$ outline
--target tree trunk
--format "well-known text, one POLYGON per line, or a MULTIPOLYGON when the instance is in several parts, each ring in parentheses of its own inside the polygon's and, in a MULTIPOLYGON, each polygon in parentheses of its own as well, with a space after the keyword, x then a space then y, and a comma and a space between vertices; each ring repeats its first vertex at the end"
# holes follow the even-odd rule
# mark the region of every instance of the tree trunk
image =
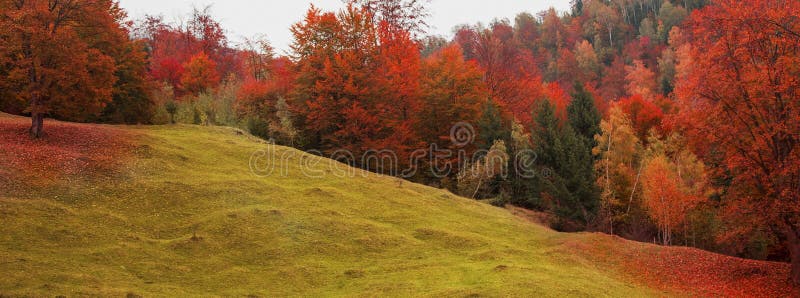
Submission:
POLYGON ((41 138, 43 129, 44 110, 40 93, 34 91, 31 94, 31 104, 30 108, 31 116, 31 121, 32 125, 29 131, 31 138, 41 138))
POLYGON ((614 232, 614 221, 612 217, 610 220, 610 233, 612 236, 615 235, 614 232))
POLYGON ((31 137, 34 138, 39 138, 42 136, 43 128, 43 124, 44 114, 42 113, 32 113, 31 118, 32 125, 29 131, 31 137))
POLYGON ((643 171, 644 165, 642 165, 644 164, 640 165, 639 170, 637 174, 629 200, 629 205, 628 203, 626 214, 629 214, 631 210, 632 203, 637 189, 639 181, 643 171))
POLYGON ((800 285, 800 227, 792 226, 786 227, 787 241, 787 245, 790 252, 791 260, 791 279, 796 285, 800 285))
POLYGON ((478 183, 478 184, 472 196, 473 201, 476 197, 479 191, 482 184, 483 177, 480 177, 478 183))

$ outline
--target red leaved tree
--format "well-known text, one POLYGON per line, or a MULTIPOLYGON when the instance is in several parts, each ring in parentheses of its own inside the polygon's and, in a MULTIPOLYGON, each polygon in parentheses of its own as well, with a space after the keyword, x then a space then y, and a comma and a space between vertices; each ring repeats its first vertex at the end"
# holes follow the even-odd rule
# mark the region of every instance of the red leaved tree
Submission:
POLYGON ((663 112, 657 105, 650 101, 645 100, 641 95, 637 94, 630 97, 621 99, 617 105, 627 114, 633 125, 638 137, 642 140, 646 139, 651 129, 659 127, 664 117, 663 112))
POLYGON ((694 63, 677 85, 677 93, 682 102, 682 117, 701 152, 707 159, 716 158, 719 172, 733 177, 727 201, 728 214, 745 225, 747 221, 758 220, 782 232, 791 255, 793 281, 800 284, 800 99, 800 2, 791 0, 759 0, 749 1, 722 0, 692 15, 690 42, 694 63))

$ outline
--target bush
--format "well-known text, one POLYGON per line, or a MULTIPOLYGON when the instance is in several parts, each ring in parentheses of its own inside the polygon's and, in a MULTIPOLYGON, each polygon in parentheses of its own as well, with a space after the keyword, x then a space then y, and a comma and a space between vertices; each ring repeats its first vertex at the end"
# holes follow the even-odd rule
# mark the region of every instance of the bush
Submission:
POLYGON ((261 138, 267 140, 271 138, 270 131, 270 126, 268 122, 262 119, 254 117, 251 117, 246 120, 246 127, 249 132, 253 135, 261 138))
POLYGON ((177 106, 175 103, 174 92, 172 87, 169 84, 163 83, 158 87, 153 90, 152 95, 154 106, 154 110, 150 122, 153 124, 162 125, 171 123, 172 115, 177 112, 177 106), (170 108, 175 108, 171 114, 170 112, 170 108))
POLYGON ((501 140, 496 140, 493 145, 486 155, 472 165, 465 166, 457 176, 458 181, 457 190, 460 195, 470 198, 478 199, 487 197, 497 194, 496 191, 497 182, 503 181, 507 174, 507 167, 509 159, 505 142, 501 140))

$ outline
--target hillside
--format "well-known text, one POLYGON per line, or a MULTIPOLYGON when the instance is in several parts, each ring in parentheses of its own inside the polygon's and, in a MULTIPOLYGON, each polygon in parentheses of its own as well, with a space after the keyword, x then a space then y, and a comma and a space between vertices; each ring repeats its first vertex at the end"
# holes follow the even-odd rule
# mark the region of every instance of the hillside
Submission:
MULTIPOLYGON (((605 296, 722 295, 786 296, 800 293, 785 282, 789 265, 741 260, 683 248, 667 248, 630 242, 603 234, 560 234, 499 208, 456 196, 446 191, 361 172, 355 178, 309 178, 303 175, 300 162, 318 159, 289 148, 278 147, 275 154, 291 156, 285 175, 252 176, 248 164, 251 154, 267 145, 234 129, 190 126, 161 126, 149 127, 89 125, 45 121, 46 138, 32 142, 24 133, 29 119, 0 114, 0 273, 0 295, 67 296, 101 295, 184 296, 208 295, 235 296, 407 296, 412 294, 432 296, 605 296)), ((321 159, 313 168, 325 172, 333 161, 321 159)))

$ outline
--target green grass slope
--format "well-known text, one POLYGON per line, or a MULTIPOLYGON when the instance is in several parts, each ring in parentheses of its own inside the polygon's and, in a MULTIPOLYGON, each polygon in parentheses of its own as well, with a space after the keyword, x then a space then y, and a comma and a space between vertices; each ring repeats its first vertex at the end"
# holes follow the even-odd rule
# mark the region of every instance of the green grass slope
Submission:
MULTIPOLYGON (((445 296, 627 296, 659 293, 623 281, 585 258, 562 252, 561 246, 567 236, 512 216, 508 211, 459 197, 445 191, 361 172, 354 178, 307 178, 299 165, 313 158, 293 149, 279 147, 277 154, 290 156, 285 176, 278 173, 269 177, 252 176, 248 164, 251 154, 266 145, 230 129, 185 126, 137 128, 89 126, 91 130, 108 130, 133 136, 131 156, 123 157, 115 171, 83 171, 59 176, 35 170, 27 176, 10 170, 0 172, 0 227, 0 295, 135 295, 152 296, 262 296, 403 296, 412 295, 445 296)), ((325 172, 333 161, 322 160, 312 168, 325 172)), ((58 124, 49 121, 52 136, 58 124)), ((7 145, 4 154, 13 154, 7 145)))

